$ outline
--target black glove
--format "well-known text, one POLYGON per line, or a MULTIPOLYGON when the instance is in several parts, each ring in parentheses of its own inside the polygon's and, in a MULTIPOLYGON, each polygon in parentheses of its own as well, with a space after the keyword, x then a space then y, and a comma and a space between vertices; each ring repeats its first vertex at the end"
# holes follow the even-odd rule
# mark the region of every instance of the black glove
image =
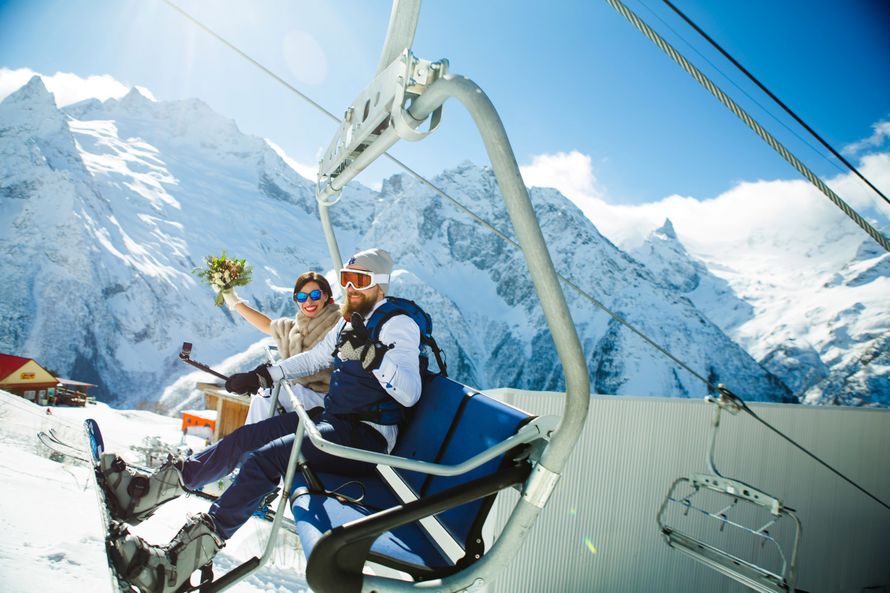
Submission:
POLYGON ((251 394, 255 393, 261 388, 266 388, 272 386, 273 381, 268 370, 269 364, 261 364, 252 371, 243 373, 238 373, 231 375, 225 384, 225 389, 231 393, 242 394, 251 394))
POLYGON ((353 313, 351 319, 352 330, 343 332, 339 349, 341 358, 345 360, 359 360, 365 370, 370 371, 379 368, 384 355, 392 347, 385 345, 378 341, 372 341, 360 313, 353 313))

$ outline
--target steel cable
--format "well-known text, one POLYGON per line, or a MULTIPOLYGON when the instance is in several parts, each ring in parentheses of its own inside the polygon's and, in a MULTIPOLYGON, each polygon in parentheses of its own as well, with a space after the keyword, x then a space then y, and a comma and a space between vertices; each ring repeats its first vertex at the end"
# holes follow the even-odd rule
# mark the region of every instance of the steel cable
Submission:
POLYGON ((861 216, 832 190, 733 100, 667 42, 661 37, 619 0, 606 0, 612 7, 629 21, 652 42, 669 56, 731 111, 825 195, 843 212, 888 252, 890 252, 890 241, 861 216))
POLYGON ((727 59, 752 82, 765 93, 781 108, 827 149, 851 171, 856 175, 886 202, 890 205, 890 199, 882 192, 853 165, 846 159, 781 100, 772 92, 756 77, 684 13, 669 0, 662 1, 689 25, 713 47, 727 59))

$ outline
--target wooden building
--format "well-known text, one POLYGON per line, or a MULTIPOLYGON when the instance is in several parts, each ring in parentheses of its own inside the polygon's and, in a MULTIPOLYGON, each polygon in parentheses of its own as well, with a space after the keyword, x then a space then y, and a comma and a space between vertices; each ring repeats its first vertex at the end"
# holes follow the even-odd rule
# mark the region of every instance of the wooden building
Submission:
POLYGON ((246 420, 251 397, 232 394, 225 390, 223 386, 218 384, 198 382, 196 387, 204 393, 206 410, 216 410, 216 417, 213 425, 213 435, 212 440, 215 442, 227 435, 244 424, 246 420))
POLYGON ((54 376, 33 359, 0 353, 0 389, 13 393, 40 405, 52 405, 56 404, 85 406, 88 398, 88 389, 96 385, 67 379, 61 379, 54 376))

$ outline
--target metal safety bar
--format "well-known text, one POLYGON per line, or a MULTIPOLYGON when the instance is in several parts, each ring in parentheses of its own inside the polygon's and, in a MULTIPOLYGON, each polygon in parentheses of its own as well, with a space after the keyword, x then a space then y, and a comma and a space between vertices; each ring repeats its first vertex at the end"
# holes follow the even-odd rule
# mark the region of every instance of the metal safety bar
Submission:
POLYGON ((522 426, 515 434, 472 457, 458 464, 450 465, 433 463, 355 448, 325 440, 286 381, 282 381, 293 403, 306 435, 315 447, 331 455, 348 459, 440 476, 454 476, 466 473, 505 453, 516 446, 548 438, 557 425, 559 419, 554 416, 545 416, 536 418, 522 426))

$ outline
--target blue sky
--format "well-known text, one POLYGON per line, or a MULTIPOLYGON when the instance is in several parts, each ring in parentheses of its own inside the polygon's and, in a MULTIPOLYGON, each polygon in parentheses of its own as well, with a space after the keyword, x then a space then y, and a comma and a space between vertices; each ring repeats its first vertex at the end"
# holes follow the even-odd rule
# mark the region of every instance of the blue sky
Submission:
MULTIPOLYGON (((737 119, 602 0, 559 2, 453 0, 423 3, 414 54, 428 59, 449 58, 452 72, 471 77, 490 95, 507 127, 519 164, 535 179, 568 178, 582 191, 613 204, 640 204, 676 194, 703 199, 715 197, 743 181, 799 178, 798 174, 737 119)), ((45 74, 109 75, 127 85, 143 85, 161 100, 198 97, 237 122, 243 131, 269 138, 298 161, 311 166, 334 133, 334 124, 159 0, 93 0, 89 2, 22 0, 0 2, 0 68, 27 68, 45 74)), ((679 1, 675 3, 838 149, 874 135, 873 125, 890 120, 890 8, 885 0, 679 1)), ((283 1, 179 0, 177 4, 330 110, 339 114, 371 79, 383 41, 391 5, 384 0, 283 1)), ((819 175, 838 175, 837 163, 802 142, 779 124, 787 119, 659 1, 647 0, 627 4, 747 109, 819 175), (741 91, 768 107, 766 112, 741 91)), ((483 147, 467 116, 457 104, 448 103, 442 128, 424 142, 398 144, 392 152, 426 176, 467 160, 486 165, 483 147)), ((376 165, 359 179, 372 185, 395 171, 390 165, 376 165)))

